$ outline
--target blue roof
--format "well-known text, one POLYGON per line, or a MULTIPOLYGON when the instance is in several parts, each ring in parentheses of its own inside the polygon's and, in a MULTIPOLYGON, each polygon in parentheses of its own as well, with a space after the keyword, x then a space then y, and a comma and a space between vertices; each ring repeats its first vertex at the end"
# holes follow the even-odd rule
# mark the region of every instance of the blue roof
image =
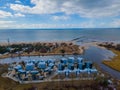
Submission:
POLYGON ((69 63, 74 63, 75 60, 74 57, 69 57, 68 60, 69 63))
POLYGON ((74 57, 68 57, 68 59, 70 59, 74 60, 74 57))
POLYGON ((51 69, 52 68, 48 67, 44 70, 46 71, 50 71, 51 69))
POLYGON ((22 66, 20 65, 16 65, 18 66, 13 67, 18 70, 22 69, 22 66))
POLYGON ((65 69, 64 72, 71 72, 71 70, 67 69, 65 69))
POLYGON ((27 63, 26 66, 26 70, 33 70, 34 68, 34 64, 32 63, 27 63))
POLYGON ((26 71, 21 69, 22 70, 18 70, 18 72, 22 73, 26 73, 26 71))
POLYGON ((76 58, 79 60, 83 60, 83 58, 81 57, 76 58))
POLYGON ((44 62, 39 62, 39 64, 47 64, 44 62))
POLYGON ((90 71, 94 73, 95 72, 97 72, 97 69, 90 69, 90 71))
POLYGON ((74 69, 73 72, 80 72, 80 69, 74 69))
POLYGON ((53 67, 54 65, 55 64, 51 63, 50 62, 49 67, 53 67))
POLYGON ((44 62, 39 62, 38 64, 38 68, 45 69, 46 67, 46 63, 44 62))
POLYGON ((30 74, 38 74, 40 72, 36 70, 34 70, 30 72, 32 73, 30 74))
POLYGON ((67 58, 61 58, 61 60, 67 60, 67 58))
POLYGON ((31 63, 27 63, 26 65, 33 66, 35 64, 31 63))
POLYGON ((62 72, 64 71, 58 70, 59 75, 60 73, 64 73, 62 72))
POLYGON ((47 63, 53 63, 56 62, 52 59, 49 59, 48 58, 47 63))
POLYGON ((67 64, 68 60, 65 58, 61 58, 61 63, 67 64))
POLYGON ((82 70, 79 71, 82 72, 86 72, 86 73, 91 71, 89 70, 91 69, 86 68, 82 70))

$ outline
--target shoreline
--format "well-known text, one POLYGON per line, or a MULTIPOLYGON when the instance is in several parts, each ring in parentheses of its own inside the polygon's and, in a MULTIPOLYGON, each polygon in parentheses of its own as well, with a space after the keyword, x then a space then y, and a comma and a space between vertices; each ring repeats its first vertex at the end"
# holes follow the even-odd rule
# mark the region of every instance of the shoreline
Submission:
POLYGON ((117 55, 112 58, 110 59, 112 60, 104 60, 102 63, 111 68, 119 72, 120 72, 120 60, 119 62, 120 52, 119 51, 112 49, 114 50, 110 50, 116 54, 117 55))
POLYGON ((114 42, 110 43, 106 42, 108 43, 100 43, 99 46, 103 48, 107 49, 113 52, 114 54, 115 52, 115 56, 111 58, 109 59, 111 60, 103 60, 103 62, 102 63, 110 68, 119 72, 120 72, 120 59, 119 61, 120 57, 120 47, 119 46, 120 44, 112 43, 114 42))
MULTIPOLYGON (((9 42, 10 45, 15 44, 30 44, 43 43, 54 43, 52 44, 57 43, 74 43, 75 45, 75 41, 39 41, 31 42, 33 41, 29 42, 24 42, 20 41, 22 42, 9 42)), ((8 42, 0 42, 0 45, 8 45, 8 42)))
MULTIPOLYGON (((91 46, 95 46, 100 48, 107 49, 106 47, 100 46, 100 44, 106 45, 104 44, 109 43, 111 43, 109 44, 114 43, 115 47, 117 44, 113 42, 108 42, 110 41, 106 42, 96 42, 98 41, 94 42, 90 42, 84 43, 81 45, 75 43, 77 42, 73 41, 66 41, 68 42, 64 41, 59 41, 57 42, 25 42, 13 43, 9 45, 11 45, 15 44, 16 45, 29 44, 33 45, 41 43, 39 44, 50 44, 55 45, 56 43, 60 45, 60 44, 65 43, 63 44, 68 44, 72 43, 74 45, 79 46, 76 48, 80 51, 76 51, 78 52, 73 51, 62 53, 54 51, 49 52, 45 53, 35 52, 30 52, 29 54, 27 53, 16 53, 18 54, 14 53, 16 54, 11 54, 9 53, 10 54, 6 53, 8 54, 2 55, 0 53, 0 59, 2 59, 11 57, 15 57, 28 56, 42 56, 57 55, 74 55, 75 54, 80 55, 84 53, 85 49, 87 49, 91 46)), ((2 43, 4 44, 0 44, 0 46, 6 46, 9 44, 2 43)), ((59 49, 63 49, 64 48, 60 46, 59 49)))
POLYGON ((24 43, 18 43, 10 44, 9 47, 8 44, 0 44, 1 47, 9 48, 8 47, 12 50, 10 50, 10 51, 3 54, 0 54, 0 59, 8 58, 10 57, 14 57, 29 56, 41 56, 56 55, 64 55, 62 56, 67 55, 72 55, 76 54, 79 55, 83 53, 84 51, 84 47, 79 45, 76 45, 75 42, 67 41, 69 42, 61 42, 57 41, 59 42, 40 42, 24 43), (16 49, 20 48, 18 47, 22 47, 22 50, 18 51, 20 50, 16 51, 16 49), (31 49, 30 47, 32 47, 32 51, 31 49), (15 46, 14 47, 14 48, 11 47, 15 46))

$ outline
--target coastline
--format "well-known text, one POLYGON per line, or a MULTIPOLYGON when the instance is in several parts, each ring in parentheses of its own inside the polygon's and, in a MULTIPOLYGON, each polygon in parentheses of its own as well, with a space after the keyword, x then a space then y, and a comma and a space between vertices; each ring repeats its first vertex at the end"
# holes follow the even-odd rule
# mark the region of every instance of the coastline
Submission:
POLYGON ((0 46, 2 46, 8 48, 8 47, 12 50, 13 50, 20 47, 20 46, 25 45, 21 48, 24 49, 28 48, 27 49, 27 51, 23 50, 14 52, 13 51, 7 52, 3 54, 0 54, 0 59, 8 58, 10 57, 14 57, 29 56, 41 56, 56 55, 70 55, 77 54, 79 55, 83 53, 84 51, 84 47, 82 46, 76 45, 75 42, 70 41, 64 42, 59 41, 57 42, 36 42, 26 43, 24 42, 20 43, 22 42, 18 43, 13 43, 9 45, 9 44, 4 43, 0 44, 0 46), (28 50, 29 46, 30 46, 34 49, 32 51, 31 48, 29 49, 28 50), (12 48, 12 45, 17 46, 14 48, 12 48), (36 48, 40 50, 35 50, 37 45, 38 48, 36 48), (29 45, 28 47, 23 47, 26 46, 29 45), (48 48, 48 50, 45 49, 48 48))

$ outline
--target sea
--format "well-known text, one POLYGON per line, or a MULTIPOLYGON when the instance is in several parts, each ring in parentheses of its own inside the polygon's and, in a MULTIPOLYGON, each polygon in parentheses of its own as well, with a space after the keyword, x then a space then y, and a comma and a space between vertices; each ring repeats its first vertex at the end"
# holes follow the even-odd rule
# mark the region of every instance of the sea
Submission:
POLYGON ((19 42, 46 42, 50 41, 48 42, 64 41, 70 41, 83 42, 100 41, 109 41, 120 42, 120 28, 74 28, 72 29, 0 29, 0 43, 5 43, 5 42, 7 43, 8 41, 12 43, 19 42))

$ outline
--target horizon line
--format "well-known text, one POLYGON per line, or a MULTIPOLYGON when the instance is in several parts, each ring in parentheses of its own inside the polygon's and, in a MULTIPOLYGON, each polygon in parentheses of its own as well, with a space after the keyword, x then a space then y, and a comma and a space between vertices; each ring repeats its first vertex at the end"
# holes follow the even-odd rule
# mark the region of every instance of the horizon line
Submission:
POLYGON ((7 30, 5 29, 13 30, 11 29, 16 30, 23 30, 27 29, 31 30, 29 29, 34 30, 32 29, 37 30, 39 30, 37 29, 42 30, 51 30, 49 29, 54 30, 59 29, 60 30, 73 29, 119 29, 120 27, 106 27, 102 28, 98 27, 99 28, 0 28, 0 30, 7 30))

